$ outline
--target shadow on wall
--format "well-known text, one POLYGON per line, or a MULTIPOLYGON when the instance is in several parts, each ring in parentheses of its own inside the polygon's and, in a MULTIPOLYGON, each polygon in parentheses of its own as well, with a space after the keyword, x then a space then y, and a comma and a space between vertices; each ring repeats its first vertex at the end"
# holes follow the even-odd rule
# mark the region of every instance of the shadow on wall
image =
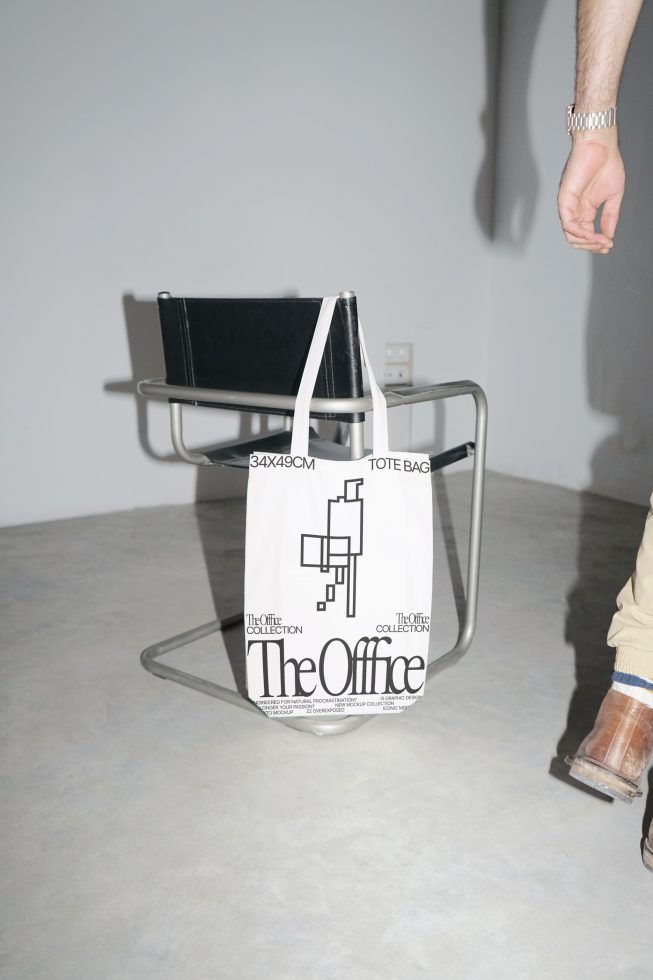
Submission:
POLYGON ((546 0, 533 0, 526 4, 517 0, 485 0, 484 17, 486 64, 486 101, 481 117, 485 151, 475 188, 475 210, 479 227, 487 238, 513 248, 521 248, 530 236, 538 195, 539 181, 535 158, 529 135, 531 122, 528 111, 528 90, 535 45, 546 0), (523 138, 518 148, 520 165, 509 182, 501 182, 497 169, 501 121, 504 114, 511 119, 523 138), (507 22, 515 34, 510 80, 502 72, 503 44, 507 22))
POLYGON ((483 135, 484 155, 476 182, 474 201, 476 217, 480 230, 489 241, 494 238, 498 119, 498 106, 500 79, 502 9, 505 0, 485 0, 484 9, 485 79, 485 104, 481 113, 480 122, 483 135))
MULTIPOLYGON (((132 377, 121 381, 107 382, 104 387, 106 392, 130 395, 134 399, 137 421, 138 441, 145 454, 151 459, 178 464, 183 463, 174 452, 160 454, 154 448, 149 434, 148 411, 149 401, 138 394, 137 389, 138 382, 145 379, 166 377, 157 304, 155 299, 147 300, 137 299, 131 294, 124 294, 123 299, 124 317, 132 371, 132 377)), ((195 501, 202 501, 242 494, 244 485, 241 474, 235 474, 220 467, 197 467, 195 501)), ((241 415, 239 435, 224 441, 224 445, 253 437, 253 415, 241 415)), ((267 423, 263 419, 260 432, 265 433, 267 423)), ((193 446, 199 451, 207 450, 210 446, 193 446)), ((214 441, 209 445, 214 448, 222 444, 214 441)), ((211 409, 195 410, 210 413, 211 409)))
POLYGON ((133 398, 136 414, 138 442, 145 455, 152 459, 172 462, 176 457, 172 454, 160 454, 155 451, 149 437, 148 402, 137 394, 137 384, 141 379, 165 376, 165 371, 156 302, 136 300, 132 295, 126 294, 123 298, 123 306, 132 373, 132 377, 124 380, 107 382, 103 388, 108 393, 128 395, 133 398))
POLYGON ((578 579, 569 594, 566 639, 574 646, 576 662, 576 688, 570 705, 567 726, 558 746, 558 757, 552 764, 552 773, 567 776, 561 761, 565 754, 573 754, 592 726, 598 707, 609 685, 615 652, 605 643, 618 592, 633 570, 647 511, 594 495, 599 494, 632 497, 634 491, 644 505, 653 487, 653 387, 650 380, 653 363, 653 284, 650 270, 653 253, 653 202, 648 185, 653 158, 653 127, 641 124, 653 97, 653 81, 649 54, 653 40, 653 10, 645 4, 630 52, 620 94, 620 132, 627 176, 627 188, 613 254, 592 258, 592 284, 586 332, 587 393, 592 409, 615 420, 614 432, 599 445, 592 457, 592 482, 581 498, 578 538, 578 579), (598 526, 609 527, 611 545, 606 551, 597 532, 598 526))
POLYGON ((592 287, 586 334, 588 399, 592 409, 615 420, 615 432, 599 446, 592 460, 592 488, 602 493, 631 497, 634 492, 644 505, 653 487, 653 387, 651 383, 653 360, 653 278, 650 271, 653 258, 653 199, 650 192, 650 175, 653 164, 653 127, 645 121, 653 96, 653 74, 651 70, 650 49, 653 42, 653 10, 645 3, 629 54, 619 99, 620 133, 626 172, 626 191, 614 249, 610 256, 594 258, 592 287))

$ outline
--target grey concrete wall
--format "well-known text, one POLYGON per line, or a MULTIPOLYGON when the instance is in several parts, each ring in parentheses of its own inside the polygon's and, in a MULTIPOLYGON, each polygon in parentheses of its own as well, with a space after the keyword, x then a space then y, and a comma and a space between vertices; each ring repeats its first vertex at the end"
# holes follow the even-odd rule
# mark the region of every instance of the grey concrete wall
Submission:
MULTIPOLYGON (((475 212, 487 207, 488 182, 479 176, 486 148, 481 116, 487 93, 484 9, 481 0, 455 5, 336 0, 329 4, 293 0, 232 2, 116 0, 112 4, 66 0, 54 3, 6 3, 0 45, 4 180, 2 185, 3 365, 3 485, 0 523, 15 523, 191 499, 233 490, 222 477, 198 488, 193 468, 168 463, 167 411, 136 403, 134 380, 162 372, 153 296, 161 289, 192 295, 318 295, 354 287, 379 369, 385 340, 412 340, 419 377, 443 380, 472 375, 483 380, 488 252, 475 212)), ((189 427, 189 441, 236 438, 237 419, 206 412, 189 427)), ((443 419, 415 410, 408 427, 415 446, 442 437, 443 419)), ((445 423, 456 438, 455 412, 445 423)))

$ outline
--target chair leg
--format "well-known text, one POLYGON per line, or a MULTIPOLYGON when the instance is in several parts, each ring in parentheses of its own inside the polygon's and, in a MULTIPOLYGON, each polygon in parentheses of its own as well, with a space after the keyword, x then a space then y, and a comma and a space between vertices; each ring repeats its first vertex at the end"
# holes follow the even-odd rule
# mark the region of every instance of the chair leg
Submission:
POLYGON ((457 662, 469 648, 475 632, 477 614, 484 488, 487 426, 487 401, 481 387, 475 386, 472 392, 476 407, 476 419, 475 448, 472 489, 466 595, 463 622, 457 642, 452 648, 429 663, 427 670, 427 681, 445 667, 457 662))
MULTIPOLYGON (((238 692, 184 671, 165 663, 160 662, 159 658, 216 632, 220 632, 242 621, 244 614, 240 613, 220 620, 214 620, 149 646, 140 654, 141 665, 149 672, 161 678, 169 680, 253 712, 262 717, 268 718, 256 705, 238 692)), ((325 717, 318 719, 304 717, 273 719, 295 730, 318 735, 344 734, 361 726, 373 716, 354 716, 325 717)))
POLYGON ((238 692, 161 662, 158 659, 166 654, 203 638, 215 632, 219 632, 243 620, 243 614, 239 614, 220 620, 214 620, 149 646, 141 654, 140 659, 143 667, 156 676, 172 681, 254 712, 261 714, 257 707, 238 692))

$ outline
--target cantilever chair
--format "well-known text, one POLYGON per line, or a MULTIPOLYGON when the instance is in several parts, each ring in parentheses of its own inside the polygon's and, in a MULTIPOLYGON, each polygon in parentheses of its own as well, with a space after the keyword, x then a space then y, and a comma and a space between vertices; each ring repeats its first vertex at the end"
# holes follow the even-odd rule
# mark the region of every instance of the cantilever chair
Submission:
MULTIPOLYGON (((295 399, 322 299, 294 298, 266 299, 195 299, 173 297, 166 291, 157 296, 167 378, 139 382, 139 394, 169 401, 172 443, 179 458, 197 466, 247 467, 251 451, 286 453, 290 450, 291 424, 295 399), (285 416, 285 429, 236 445, 199 452, 185 447, 181 415, 185 404, 285 416)), ((311 407, 311 418, 337 421, 339 436, 348 432, 348 438, 326 439, 311 427, 309 454, 332 459, 356 459, 364 455, 363 435, 365 414, 372 410, 372 399, 363 391, 355 293, 340 293, 311 407)), ((384 391, 389 408, 468 395, 474 399, 476 411, 475 439, 430 457, 433 472, 469 456, 474 458, 465 603, 462 624, 455 646, 428 663, 427 679, 443 666, 465 653, 475 633, 479 572, 487 419, 486 399, 480 386, 470 381, 400 388, 384 391)), ((242 621, 242 614, 206 623, 148 647, 141 655, 142 665, 151 673, 237 705, 265 717, 254 704, 237 692, 159 661, 165 654, 242 621)), ((367 715, 288 718, 281 721, 290 727, 315 734, 336 734, 350 731, 374 716, 367 715)))

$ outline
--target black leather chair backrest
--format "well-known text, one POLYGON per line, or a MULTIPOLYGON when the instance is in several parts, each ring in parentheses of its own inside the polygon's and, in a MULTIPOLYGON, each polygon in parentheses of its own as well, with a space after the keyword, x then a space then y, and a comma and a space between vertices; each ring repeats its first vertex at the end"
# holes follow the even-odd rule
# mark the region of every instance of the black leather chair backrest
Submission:
MULTIPOLYGON (((181 298, 163 292, 158 298, 167 383, 180 386, 279 395, 296 395, 321 305, 320 298, 231 299, 181 298)), ((315 397, 361 397, 363 393, 356 301, 356 296, 338 299, 315 390, 315 397)), ((321 414, 314 417, 361 421, 363 414, 349 415, 321 414)), ((261 412, 260 408, 239 406, 239 410, 261 412)), ((282 410, 270 410, 270 414, 293 414, 282 410)))

